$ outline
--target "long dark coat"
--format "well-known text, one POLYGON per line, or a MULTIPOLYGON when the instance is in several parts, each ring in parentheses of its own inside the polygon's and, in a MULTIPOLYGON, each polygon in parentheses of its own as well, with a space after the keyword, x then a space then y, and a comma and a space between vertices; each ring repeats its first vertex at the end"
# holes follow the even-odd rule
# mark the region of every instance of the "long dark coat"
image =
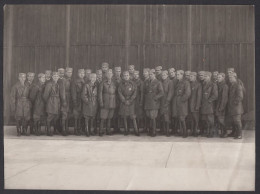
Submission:
POLYGON ((216 86, 217 85, 210 81, 208 82, 203 81, 202 92, 202 101, 201 110, 201 114, 213 114, 214 112, 214 101, 217 100, 218 96, 218 91, 216 86))
POLYGON ((226 81, 222 81, 222 82, 218 84, 218 98, 216 102, 216 107, 215 114, 218 116, 225 116, 226 104, 227 106, 228 98, 228 85, 224 82, 226 81))
POLYGON ((202 87, 200 83, 197 80, 193 82, 190 82, 191 90, 191 95, 189 99, 189 104, 190 112, 199 112, 200 107, 201 107, 202 91, 202 87))
POLYGON ((52 82, 48 82, 46 86, 44 91, 43 98, 46 104, 46 112, 48 113, 55 114, 59 114, 60 112, 61 99, 65 99, 64 93, 61 92, 63 92, 61 89, 59 84, 54 82, 55 81, 50 81, 52 82))
POLYGON ((164 96, 161 98, 160 111, 161 114, 167 114, 165 113, 169 114, 170 112, 170 103, 172 99, 173 95, 173 84, 172 79, 171 81, 168 77, 166 80, 162 80, 162 84, 164 92, 164 96))
POLYGON ((171 108, 170 113, 172 117, 176 117, 177 115, 177 113, 176 108, 172 108, 175 107, 176 107, 176 98, 173 96, 175 96, 175 92, 177 91, 175 91, 178 80, 177 81, 176 77, 172 78, 169 79, 172 81, 172 85, 173 91, 172 89, 173 95, 172 100, 170 106, 171 108))
POLYGON ((240 83, 236 82, 238 83, 231 83, 230 86, 229 90, 228 107, 228 115, 231 116, 243 114, 244 110, 243 109, 243 103, 242 105, 243 97, 243 89, 240 83))
POLYGON ((118 92, 120 101, 120 105, 119 114, 122 116, 128 116, 135 115, 135 101, 137 93, 137 91, 136 86, 134 82, 130 80, 128 81, 123 80, 119 85, 118 92), (126 104, 128 100, 129 104, 126 104))
POLYGON ((178 80, 177 84, 176 82, 174 97, 172 107, 173 117, 186 116, 188 115, 188 100, 191 94, 191 92, 190 85, 188 81, 184 79, 180 80, 178 80))
POLYGON ((72 112, 72 104, 71 89, 71 78, 65 77, 64 77, 60 83, 64 85, 60 88, 64 89, 65 97, 66 106, 62 105, 61 110, 63 112, 72 112))
POLYGON ((11 92, 10 99, 11 111, 14 115, 16 117, 23 117, 27 119, 29 119, 31 116, 31 107, 32 107, 31 103, 29 99, 29 93, 30 87, 26 84, 22 85, 20 81, 19 81, 12 87, 11 92))
POLYGON ((76 114, 80 114, 82 111, 82 103, 81 96, 83 88, 83 87, 85 83, 83 77, 82 79, 80 78, 75 79, 77 80, 72 81, 71 86, 71 94, 73 106, 73 113, 76 114))
POLYGON ((112 80, 111 80, 110 84, 106 78, 105 80, 103 80, 99 86, 98 95, 100 106, 105 109, 115 109, 116 107, 116 85, 114 81, 112 80))
POLYGON ((134 79, 134 83, 135 83, 137 89, 137 93, 135 103, 135 112, 137 117, 139 118, 143 116, 143 107, 144 91, 144 82, 140 79, 134 79))
POLYGON ((161 82, 156 79, 152 80, 149 80, 148 83, 146 83, 144 90, 144 101, 145 105, 144 109, 147 110, 158 110, 160 107, 160 97, 161 99, 164 95, 162 84, 161 82))
POLYGON ((33 114, 39 116, 39 117, 47 115, 46 114, 45 107, 45 103, 43 97, 44 90, 45 86, 45 84, 41 84, 39 81, 37 84, 35 84, 31 87, 29 97, 32 103, 33 107, 33 114))
POLYGON ((89 82, 83 86, 83 90, 81 96, 81 98, 83 102, 83 115, 86 117, 95 117, 97 113, 98 103, 98 96, 97 98, 98 93, 98 89, 96 84, 93 85, 89 82))

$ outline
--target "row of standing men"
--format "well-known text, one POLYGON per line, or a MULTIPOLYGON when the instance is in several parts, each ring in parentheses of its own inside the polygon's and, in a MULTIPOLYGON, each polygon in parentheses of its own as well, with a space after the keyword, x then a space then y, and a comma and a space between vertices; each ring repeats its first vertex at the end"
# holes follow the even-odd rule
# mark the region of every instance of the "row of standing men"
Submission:
POLYGON ((238 140, 242 138, 242 129, 241 116, 243 112, 243 99, 245 92, 244 86, 241 80, 237 78, 234 68, 228 68, 226 77, 225 73, 203 71, 195 72, 171 69, 163 70, 159 65, 155 69, 143 68, 143 79, 140 79, 139 71, 136 71, 134 65, 129 65, 128 70, 121 73, 121 67, 115 67, 113 71, 105 61, 99 70, 94 73, 89 69, 79 69, 77 79, 72 79, 73 69, 68 67, 64 69, 60 67, 57 72, 46 71, 38 74, 38 80, 34 80, 35 72, 19 73, 19 81, 11 88, 11 111, 16 118, 17 135, 41 134, 41 126, 43 122, 48 135, 58 134, 69 135, 69 119, 74 116, 74 131, 75 135, 85 134, 87 136, 98 134, 101 136, 105 134, 112 135, 111 122, 113 120, 113 133, 120 133, 120 122, 122 118, 124 125, 124 136, 129 134, 128 120, 131 119, 135 135, 139 136, 139 128, 142 122, 144 131, 152 136, 156 136, 158 125, 161 132, 168 136, 172 134, 188 137, 188 127, 194 137, 200 135, 210 137, 220 133, 220 137, 233 137, 238 140), (228 135, 225 125, 225 119, 228 115, 232 121, 232 132, 228 135))

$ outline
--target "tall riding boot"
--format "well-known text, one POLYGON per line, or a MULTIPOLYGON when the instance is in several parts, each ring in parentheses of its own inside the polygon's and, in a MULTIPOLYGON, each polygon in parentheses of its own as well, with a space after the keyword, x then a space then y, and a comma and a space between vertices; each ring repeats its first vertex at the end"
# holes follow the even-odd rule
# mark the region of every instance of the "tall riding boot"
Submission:
POLYGON ((183 121, 181 121, 182 133, 183 138, 186 138, 188 136, 187 131, 186 124, 185 120, 183 121))
POLYGON ((143 122, 143 132, 148 132, 148 125, 149 121, 148 123, 148 118, 145 116, 144 115, 143 122))
POLYGON ((62 119, 62 135, 65 136, 66 136, 66 120, 62 119))
POLYGON ((139 136, 139 131, 136 120, 137 119, 133 118, 133 124, 135 132, 135 135, 138 136, 139 136))
POLYGON ((231 133, 228 134, 228 137, 235 137, 236 132, 236 128, 235 124, 232 124, 232 129, 231 133))
POLYGON ((111 119, 108 119, 107 122, 107 135, 112 135, 111 132, 111 119))
POLYGON ((89 124, 88 120, 90 119, 86 118, 85 119, 85 134, 88 138, 90 134, 89 131, 89 124))
POLYGON ((171 127, 172 125, 172 130, 171 132, 174 136, 176 133, 175 120, 175 118, 172 118, 172 122, 171 127))
POLYGON ((165 124, 166 132, 166 136, 169 137, 170 136, 169 127, 169 122, 166 121, 165 124))
POLYGON ((30 131, 28 129, 28 121, 24 121, 24 128, 25 134, 26 136, 30 136, 30 131))
POLYGON ((90 135, 93 135, 91 136, 95 135, 95 132, 93 131, 95 131, 93 126, 94 118, 90 118, 90 135))
POLYGON ((80 120, 75 118, 74 121, 74 135, 79 135, 78 130, 79 130, 78 127, 78 120, 80 120))
POLYGON ((104 123, 104 119, 101 119, 100 123, 99 132, 99 136, 103 136, 104 132, 103 133, 104 123))
POLYGON ((236 137, 235 135, 234 139, 242 139, 242 125, 241 121, 237 123, 237 128, 236 137))
POLYGON ((124 134, 125 136, 128 135, 128 130, 127 119, 128 118, 124 117, 124 127, 125 129, 124 134))
POLYGON ((206 137, 211 138, 215 135, 213 133, 214 129, 214 125, 210 124, 207 126, 209 126, 208 131, 208 136, 206 137))
POLYGON ((156 135, 156 119, 152 119, 152 135, 150 136, 155 137, 156 135))
POLYGON ((17 136, 21 136, 21 128, 20 121, 18 119, 16 122, 17 132, 17 136))
POLYGON ((222 131, 222 137, 225 138, 228 136, 227 133, 227 131, 224 125, 221 125, 222 131))

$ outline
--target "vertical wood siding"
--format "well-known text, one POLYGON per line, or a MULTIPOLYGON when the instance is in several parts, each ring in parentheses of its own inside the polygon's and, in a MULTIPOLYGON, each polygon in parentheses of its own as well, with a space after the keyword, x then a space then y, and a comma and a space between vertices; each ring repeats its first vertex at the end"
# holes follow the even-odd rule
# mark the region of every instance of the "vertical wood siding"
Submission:
POLYGON ((204 6, 194 5, 190 6, 182 5, 62 5, 7 5, 4 11, 4 114, 6 124, 9 119, 9 95, 11 86, 16 82, 18 73, 32 71, 39 73, 47 69, 56 70, 60 67, 72 66, 75 70, 82 68, 90 68, 96 70, 103 61, 107 61, 113 67, 119 65, 125 68, 130 64, 134 64, 139 71, 144 67, 153 67, 160 64, 165 68, 173 67, 180 69, 196 71, 202 70, 226 72, 227 67, 233 67, 246 86, 247 94, 244 102, 246 111, 253 111, 255 107, 254 82, 254 53, 255 48, 254 25, 254 6, 204 6))

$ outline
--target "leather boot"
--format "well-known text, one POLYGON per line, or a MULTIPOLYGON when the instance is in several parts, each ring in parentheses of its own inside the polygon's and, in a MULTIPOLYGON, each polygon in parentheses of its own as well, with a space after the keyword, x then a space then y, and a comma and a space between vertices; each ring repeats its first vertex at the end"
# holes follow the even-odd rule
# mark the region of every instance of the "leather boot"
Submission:
POLYGON ((17 132, 17 136, 21 136, 21 127, 19 119, 18 121, 16 121, 17 132))
POLYGON ((232 129, 231 133, 228 134, 228 137, 235 137, 236 133, 236 127, 233 123, 232 125, 232 129))
POLYGON ((38 127, 39 129, 39 121, 34 121, 34 131, 36 136, 39 136, 39 132, 37 131, 39 131, 38 127))
POLYGON ((78 135, 77 136, 79 135, 78 122, 79 119, 76 119, 75 117, 74 124, 74 135, 78 135))
POLYGON ((167 138, 168 137, 170 136, 169 127, 169 122, 165 122, 166 134, 167 138))
POLYGON ((127 118, 124 118, 124 127, 125 129, 124 134, 125 136, 128 135, 128 131, 127 118))
POLYGON ((107 135, 112 135, 111 132, 111 119, 108 119, 107 122, 107 135))
POLYGON ((24 121, 24 128, 25 134, 26 136, 30 136, 30 130, 28 130, 28 121, 24 121))
POLYGON ((104 132, 103 131, 104 123, 104 119, 101 119, 100 123, 99 132, 99 136, 103 136, 104 132))
POLYGON ((186 125, 185 120, 183 121, 181 121, 182 135, 183 138, 187 138, 188 137, 186 125))
POLYGON ((133 122, 133 124, 135 132, 136 137, 137 136, 141 136, 139 134, 139 129, 137 125, 136 119, 134 117, 133 122))
POLYGON ((237 125, 237 132, 234 138, 235 139, 242 139, 242 127, 241 120, 237 125))
POLYGON ((87 118, 85 118, 85 134, 88 138, 90 136, 89 129, 89 123, 87 118))
POLYGON ((152 132, 151 136, 154 137, 156 136, 156 119, 152 119, 152 132))
POLYGON ((62 135, 65 136, 66 136, 66 120, 62 119, 62 135))
POLYGON ((94 118, 91 118, 90 121, 90 135, 94 136, 95 134, 94 130, 95 132, 95 130, 93 126, 94 118))

